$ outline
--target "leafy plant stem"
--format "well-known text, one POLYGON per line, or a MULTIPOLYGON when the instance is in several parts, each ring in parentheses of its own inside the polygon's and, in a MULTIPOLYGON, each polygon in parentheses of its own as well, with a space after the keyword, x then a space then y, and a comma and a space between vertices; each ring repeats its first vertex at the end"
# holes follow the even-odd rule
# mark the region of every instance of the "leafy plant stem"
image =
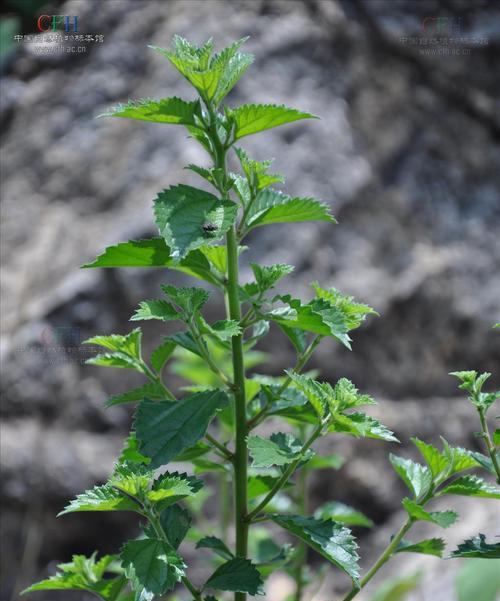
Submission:
MULTIPOLYGON (((172 545, 167 535, 161 526, 159 519, 153 510, 149 511, 145 509, 145 515, 153 528, 157 536, 161 539, 165 541, 170 545, 172 545)), ((202 601, 201 593, 196 587, 190 580, 187 576, 182 576, 182 582, 186 587, 192 595, 195 601, 202 601)))
POLYGON ((362 579, 361 579, 359 587, 353 586, 351 590, 343 600, 344 601, 351 601, 371 580, 382 567, 387 563, 394 553, 396 549, 405 535, 411 528, 414 522, 413 518, 408 518, 389 544, 381 554, 374 564, 362 579))
POLYGON ((233 455, 224 445, 220 443, 211 435, 207 433, 205 437, 215 448, 219 450, 224 457, 229 460, 232 461, 234 456, 233 455))
MULTIPOLYGON (((322 336, 318 335, 313 338, 313 339, 304 352, 300 354, 292 371, 299 373, 304 367, 314 352, 319 343, 321 342, 322 336)), ((251 430, 261 423, 266 417, 269 406, 268 402, 249 422, 248 426, 251 430)), ((273 399, 277 399, 286 389, 290 385, 292 378, 288 375, 273 396, 273 399)))
MULTIPOLYGON (((307 552, 307 545, 301 540, 297 546, 294 567, 294 576, 296 589, 295 594, 295 601, 301 601, 303 592, 304 580, 304 566, 306 562, 307 552)), ((301 515, 308 515, 308 498, 307 491, 308 469, 306 463, 300 471, 298 475, 297 490, 297 509, 301 515)), ((299 428, 301 439, 305 437, 306 433, 306 427, 302 423, 299 428)))
POLYGON ((485 411, 481 409, 478 409, 478 412, 485 443, 487 450, 492 462, 497 478, 497 483, 500 484, 500 466, 498 460, 496 451, 496 447, 492 440, 489 430, 485 415, 485 411))
POLYGON ((269 492, 265 497, 247 516, 247 521, 252 522, 256 516, 260 513, 289 480, 303 459, 302 456, 311 446, 320 435, 327 420, 321 422, 314 430, 312 434, 303 445, 297 459, 288 465, 282 476, 277 481, 269 492))

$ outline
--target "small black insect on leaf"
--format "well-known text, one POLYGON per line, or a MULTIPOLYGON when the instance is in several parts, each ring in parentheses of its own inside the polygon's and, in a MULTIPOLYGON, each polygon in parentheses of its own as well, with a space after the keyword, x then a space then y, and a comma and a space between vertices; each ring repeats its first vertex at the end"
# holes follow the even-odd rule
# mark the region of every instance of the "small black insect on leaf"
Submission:
POLYGON ((203 232, 208 235, 213 235, 215 231, 216 232, 218 228, 215 224, 210 222, 207 222, 202 225, 203 232))

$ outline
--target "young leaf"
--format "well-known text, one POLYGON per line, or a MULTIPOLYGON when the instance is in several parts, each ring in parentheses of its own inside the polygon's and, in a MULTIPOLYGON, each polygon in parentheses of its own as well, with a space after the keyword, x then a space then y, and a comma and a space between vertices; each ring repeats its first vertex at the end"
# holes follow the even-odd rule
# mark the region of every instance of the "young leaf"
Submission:
POLYGON ((183 499, 195 495, 203 485, 202 481, 193 476, 189 476, 175 472, 171 473, 166 472, 157 478, 152 484, 151 489, 146 494, 146 498, 151 502, 157 505, 160 511, 169 506, 174 504, 183 499))
POLYGON ((408 498, 404 498, 401 502, 408 513, 409 517, 418 520, 431 522, 445 528, 447 528, 456 522, 458 515, 456 512, 451 510, 435 512, 428 512, 421 506, 408 498))
POLYGON ((286 264, 276 264, 269 266, 264 266, 254 263, 250 263, 258 288, 259 292, 264 292, 270 289, 283 277, 289 274, 293 271, 294 267, 286 264))
POLYGON ((260 192, 248 212, 246 220, 246 226, 250 229, 259 226, 271 224, 320 220, 336 223, 336 221, 330 213, 330 207, 326 204, 313 198, 308 198, 292 197, 272 189, 267 189, 260 192))
POLYGON ((119 558, 115 556, 107 555, 96 561, 96 552, 90 558, 80 555, 75 555, 70 563, 59 564, 57 573, 48 579, 44 580, 32 585, 20 594, 24 594, 37 591, 58 590, 81 590, 91 592, 105 601, 116 601, 127 580, 121 575, 110 579, 110 574, 116 574, 116 570, 111 568, 113 563, 119 558))
POLYGON ((331 389, 327 383, 321 383, 308 376, 294 372, 287 372, 287 374, 291 379, 297 389, 303 393, 314 409, 320 419, 324 417, 328 404, 328 394, 331 389))
POLYGON ((150 459, 139 452, 138 442, 135 435, 135 432, 132 431, 125 441, 124 447, 117 461, 117 464, 134 463, 145 465, 147 465, 150 463, 150 459))
MULTIPOLYGON (((248 439, 248 446, 249 452, 253 459, 252 467, 263 468, 286 465, 301 457, 302 443, 290 434, 276 433, 271 435, 270 439, 265 439, 258 436, 250 436, 248 439)), ((303 458, 306 459, 312 455, 310 452, 303 458)))
POLYGON ((210 577, 206 582, 205 587, 221 590, 247 593, 251 595, 262 594, 262 588, 263 582, 259 572, 249 559, 233 558, 220 566, 210 577))
POLYGON ((176 97, 158 100, 144 99, 136 101, 131 101, 125 104, 121 104, 98 116, 101 117, 121 117, 158 123, 187 125, 196 127, 200 127, 200 120, 201 110, 199 101, 188 102, 176 97))
POLYGON ((321 506, 315 511, 314 515, 315 519, 330 520, 352 526, 366 527, 370 528, 374 526, 373 521, 361 512, 347 505, 336 501, 332 501, 321 506))
POLYGON ((128 356, 133 359, 140 360, 141 342, 142 333, 140 328, 136 328, 126 335, 116 335, 118 334, 96 336, 86 340, 81 344, 91 344, 101 346, 114 352, 118 352, 128 356))
POLYGON ((314 288, 317 298, 325 301, 331 306, 337 307, 343 313, 345 321, 349 331, 358 328, 365 319, 367 315, 379 315, 372 307, 365 304, 356 302, 352 296, 345 295, 333 287, 326 289, 319 286, 318 282, 313 282, 312 287, 314 288))
POLYGON ((363 413, 356 412, 349 414, 341 414, 337 413, 332 415, 332 420, 329 427, 330 431, 343 432, 358 437, 365 437, 394 442, 399 442, 392 431, 391 431, 374 418, 363 413))
POLYGON ((188 511, 177 504, 173 504, 163 510, 160 515, 160 524, 169 542, 176 551, 184 539, 191 526, 192 519, 188 511))
POLYGON ((151 355, 151 364, 154 369, 159 373, 163 368, 165 364, 172 355, 177 345, 172 339, 166 337, 160 345, 154 349, 151 355))
POLYGON ((202 334, 207 334, 216 339, 222 342, 230 341, 232 337, 240 335, 242 332, 241 328, 238 322, 234 320, 220 320, 211 325, 203 320, 202 323, 202 334))
POLYGON ((237 205, 229 201, 221 201, 215 196, 205 191, 185 185, 179 185, 159 193, 154 205, 155 219, 160 232, 166 243, 171 249, 171 257, 176 260, 184 258, 189 252, 206 244, 208 240, 215 241, 220 238, 232 225, 236 216, 237 205))
POLYGON ((166 400, 165 390, 157 383, 148 383, 140 387, 112 396, 105 402, 105 406, 108 407, 131 402, 136 402, 148 398, 155 400, 166 400))
POLYGON ((347 334, 348 330, 343 314, 340 310, 319 299, 313 300, 306 304, 302 304, 300 300, 292 298, 290 295, 276 297, 289 306, 272 310, 265 315, 266 318, 276 322, 281 326, 303 330, 326 336, 331 336, 335 338, 348 348, 350 349, 350 339, 347 334))
POLYGON ((240 106, 235 109, 227 109, 226 113, 229 119, 235 123, 235 139, 239 139, 245 136, 253 134, 302 119, 317 118, 317 117, 309 113, 290 108, 283 105, 260 104, 249 104, 240 106))
POLYGON ((229 400, 226 394, 219 390, 211 390, 192 395, 174 403, 159 403, 148 400, 142 401, 137 410, 135 418, 135 431, 140 444, 140 452, 151 458, 151 467, 155 468, 167 464, 175 457, 202 438, 206 431, 209 423, 218 411, 228 406, 229 400))
POLYGON ((439 538, 434 538, 421 541, 417 543, 413 543, 406 541, 401 541, 400 545, 396 549, 395 553, 406 552, 420 553, 421 554, 433 555, 441 558, 445 547, 444 539, 439 538))
POLYGON ((254 193, 264 189, 276 183, 284 183, 284 178, 279 174, 271 174, 267 172, 272 162, 271 160, 261 162, 250 159, 247 153, 241 148, 234 147, 234 150, 237 155, 246 178, 249 190, 251 188, 254 193))
POLYGON ((172 251, 166 244, 163 238, 158 237, 148 239, 124 242, 109 247, 92 262, 81 266, 85 268, 107 268, 130 267, 167 267, 206 281, 218 286, 220 282, 211 271, 209 262, 201 250, 192 250, 182 261, 176 261, 171 257, 172 251))
POLYGON ((127 576, 133 582, 133 587, 136 592, 142 590, 149 594, 156 595, 162 595, 173 588, 183 577, 185 565, 182 559, 165 541, 153 538, 147 538, 139 540, 128 541, 122 548, 120 557, 127 576))
POLYGON ((495 543, 491 544, 487 543, 485 535, 480 533, 475 537, 465 540, 464 543, 459 544, 456 550, 451 553, 450 558, 478 558, 485 559, 500 558, 500 543, 495 543))
POLYGON ((198 541, 196 544, 196 549, 203 548, 207 548, 212 550, 224 559, 229 560, 233 558, 234 556, 225 543, 220 539, 214 536, 206 536, 198 541))
POLYGON ((152 320, 159 320, 167 322, 181 318, 181 314, 169 303, 163 300, 144 300, 139 303, 139 309, 137 309, 135 313, 130 319, 131 321, 152 320))
POLYGON ((500 489, 489 484, 477 476, 467 475, 457 478, 438 492, 439 495, 450 494, 465 496, 472 496, 496 499, 500 499, 500 489))
POLYGON ((58 517, 67 513, 93 511, 140 511, 141 507, 140 504, 110 484, 106 484, 101 486, 97 486, 80 494, 66 506, 64 510, 59 513, 58 517))
POLYGON ((449 467, 449 459, 445 456, 435 447, 422 441, 414 436, 411 440, 419 450, 430 469, 433 477, 436 478, 444 473, 447 473, 449 467))
POLYGON ((413 494, 416 500, 418 500, 425 496, 429 490, 432 483, 432 474, 428 468, 420 464, 408 459, 406 459, 390 454, 390 460, 395 470, 405 483, 413 494))
POLYGON ((330 520, 324 520, 294 515, 272 515, 273 521, 302 540, 321 555, 341 569, 357 584, 359 577, 357 546, 350 530, 330 520))

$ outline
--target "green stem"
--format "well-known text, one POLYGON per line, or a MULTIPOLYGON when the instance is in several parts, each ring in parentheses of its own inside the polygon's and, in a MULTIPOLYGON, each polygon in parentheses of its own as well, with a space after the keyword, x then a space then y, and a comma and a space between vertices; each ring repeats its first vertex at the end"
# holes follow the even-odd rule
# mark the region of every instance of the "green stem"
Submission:
POLYGON ((288 481, 302 461, 302 456, 311 446, 321 434, 325 423, 321 422, 315 429, 311 435, 302 447, 299 457, 291 463, 266 496, 247 516, 247 521, 252 522, 255 517, 260 513, 288 481))
MULTIPOLYGON (((297 546, 293 572, 296 586, 295 597, 295 601, 301 601, 303 593, 304 583, 304 570, 307 558, 307 545, 300 540, 297 546)), ((307 463, 301 469, 298 475, 297 488, 297 508, 300 515, 308 516, 308 501, 307 480, 308 474, 307 463)), ((305 438, 306 432, 306 428, 304 424, 300 424, 300 435, 301 439, 305 438)))
MULTIPOLYGON (((248 529, 249 525, 246 520, 247 508, 247 466, 248 462, 246 410, 245 377, 245 370, 244 365, 242 335, 232 337, 232 354, 235 390, 234 394, 235 402, 235 435, 234 474, 235 514, 236 544, 236 553, 238 557, 246 558, 248 542, 248 529)), ((241 312, 238 294, 238 259, 236 233, 234 226, 227 232, 228 283, 227 287, 229 306, 229 318, 239 322, 241 318, 241 312)), ((235 593, 235 601, 245 601, 246 593, 235 593)))
POLYGON ((488 453, 492 462, 497 478, 497 483, 500 484, 500 467, 497 456, 496 449, 496 445, 494 444, 490 434, 484 411, 478 408, 479 417, 484 438, 488 453))
MULTIPOLYGON (((321 341, 322 337, 321 335, 316 335, 303 353, 299 356, 295 365, 292 371, 299 373, 304 367, 309 360, 318 345, 321 341)), ((248 423, 249 430, 254 428, 261 423, 266 416, 269 406, 268 402, 248 423)), ((277 399, 291 383, 292 378, 288 375, 274 394, 272 399, 277 399)))
POLYGON ((372 567, 362 579, 361 579, 359 587, 353 586, 351 590, 343 600, 344 601, 351 601, 366 585, 385 564, 392 556, 401 541, 407 532, 409 531, 413 524, 413 520, 409 517, 407 520, 393 538, 390 543, 381 554, 372 567))
POLYGON ((233 455, 224 445, 220 443, 211 435, 207 433, 205 437, 215 448, 219 450, 224 457, 228 460, 232 461, 233 459, 233 455))

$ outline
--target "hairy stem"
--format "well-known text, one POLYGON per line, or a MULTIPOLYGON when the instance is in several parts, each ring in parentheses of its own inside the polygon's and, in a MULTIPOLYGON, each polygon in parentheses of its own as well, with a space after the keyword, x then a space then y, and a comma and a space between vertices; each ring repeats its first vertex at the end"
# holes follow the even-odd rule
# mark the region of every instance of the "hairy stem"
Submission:
POLYGON ((393 538, 389 544, 381 554, 374 564, 362 579, 361 579, 359 587, 353 586, 351 590, 343 600, 344 601, 351 601, 366 585, 385 564, 392 556, 394 552, 405 535, 409 531, 413 524, 413 520, 409 517, 407 520, 393 538))
POLYGON ((486 419, 484 410, 478 409, 479 416, 482 430, 486 447, 494 468, 496 475, 497 479, 497 483, 500 484, 500 467, 497 456, 496 449, 496 445, 494 444, 489 431, 488 425, 486 419))

